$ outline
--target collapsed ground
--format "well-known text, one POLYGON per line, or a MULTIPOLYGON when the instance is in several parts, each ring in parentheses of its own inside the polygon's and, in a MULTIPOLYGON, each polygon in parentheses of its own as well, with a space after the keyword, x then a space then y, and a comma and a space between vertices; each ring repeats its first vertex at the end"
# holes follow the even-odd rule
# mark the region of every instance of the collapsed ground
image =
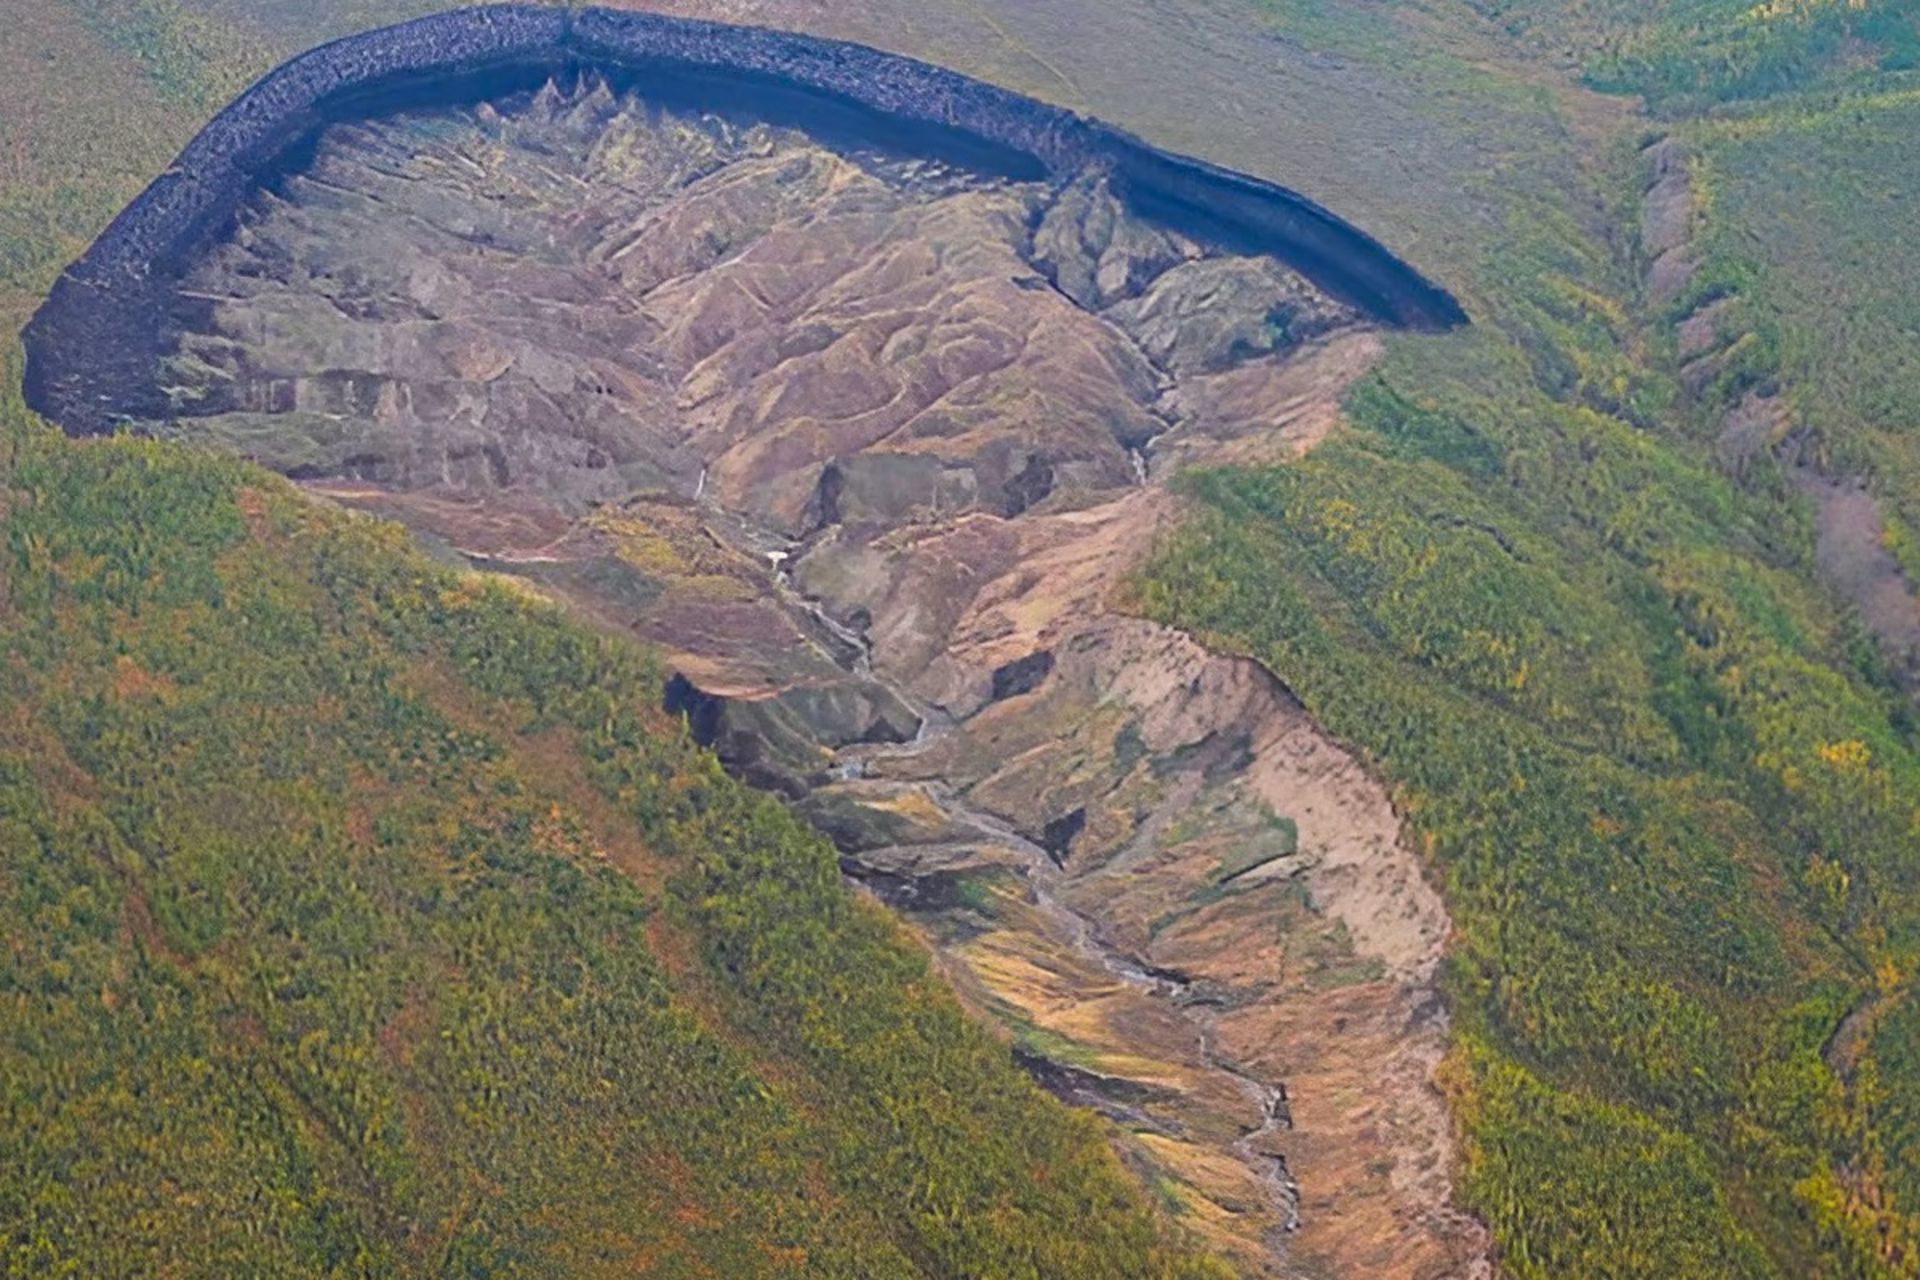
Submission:
POLYGON ((1280 457, 1319 440, 1343 391, 1379 352, 1366 323, 1277 262, 1217 254, 1128 215, 1094 173, 1061 184, 997 181, 926 160, 831 149, 790 130, 649 105, 591 80, 481 106, 333 127, 308 170, 264 194, 177 290, 177 348, 160 373, 181 417, 154 430, 253 456, 336 500, 403 520, 463 564, 513 575, 661 648, 674 675, 668 699, 741 775, 790 798, 841 846, 844 868, 921 923, 962 993, 1006 1029, 1037 1079, 1118 1122, 1123 1150, 1189 1221, 1255 1271, 1303 1260, 1412 1273, 1465 1267, 1481 1247, 1477 1227, 1449 1207, 1450 1137, 1431 1077, 1445 1039, 1432 983, 1447 925, 1384 795, 1265 672, 1115 611, 1114 596, 1174 514, 1164 480, 1193 463, 1280 457))

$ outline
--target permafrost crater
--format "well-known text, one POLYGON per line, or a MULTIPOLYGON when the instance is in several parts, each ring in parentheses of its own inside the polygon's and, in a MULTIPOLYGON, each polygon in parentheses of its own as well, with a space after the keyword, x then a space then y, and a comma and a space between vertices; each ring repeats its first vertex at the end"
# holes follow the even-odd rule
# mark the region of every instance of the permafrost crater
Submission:
POLYGON ((1268 673, 1113 607, 1126 578, 1179 513, 1165 480, 1191 464, 1284 458, 1317 442, 1387 326, 1459 323, 1454 302, 1361 233, 1283 189, 1159 152, 1116 130, 916 62, 803 37, 624 14, 498 6, 376 32, 297 59, 234 104, 64 278, 27 335, 31 402, 76 435, 126 426, 244 452, 340 502, 399 519, 460 563, 518 577, 660 647, 674 673, 666 697, 737 772, 792 799, 841 848, 845 870, 919 926, 965 1000, 1004 1029, 1041 1084, 1114 1120, 1116 1144, 1193 1226, 1257 1274, 1484 1275, 1485 1235, 1450 1206, 1451 1130, 1431 1078, 1445 1039, 1433 978, 1449 926, 1384 793, 1268 673))

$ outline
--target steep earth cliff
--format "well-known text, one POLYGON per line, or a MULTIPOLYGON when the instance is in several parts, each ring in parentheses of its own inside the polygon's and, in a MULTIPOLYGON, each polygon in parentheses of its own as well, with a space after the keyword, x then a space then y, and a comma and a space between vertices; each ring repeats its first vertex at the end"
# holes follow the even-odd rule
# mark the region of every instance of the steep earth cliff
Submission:
POLYGON ((1037 178, 1101 169, 1129 209, 1243 251, 1278 254, 1341 298, 1393 324, 1443 331, 1465 322, 1458 302, 1361 231, 1300 194, 1254 177, 1162 150, 1109 125, 936 66, 866 46, 765 29, 589 7, 497 3, 449 12, 334 41, 281 65, 220 112, 60 278, 28 328, 25 386, 30 405, 74 434, 96 434, 166 407, 142 374, 155 349, 165 297, 186 263, 228 233, 250 192, 302 169, 323 126, 424 104, 469 104, 590 68, 644 85, 655 98, 728 105, 757 119, 795 124, 844 141, 876 141, 916 155, 959 158, 984 171, 1037 178))

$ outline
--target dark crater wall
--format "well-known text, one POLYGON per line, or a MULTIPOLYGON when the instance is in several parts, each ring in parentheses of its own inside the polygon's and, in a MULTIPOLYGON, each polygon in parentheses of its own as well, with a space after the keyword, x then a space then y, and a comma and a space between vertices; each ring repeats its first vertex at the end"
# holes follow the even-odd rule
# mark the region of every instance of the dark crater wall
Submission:
POLYGON ((1304 197, 1270 183, 1160 150, 1121 130, 922 62, 851 44, 761 29, 604 10, 499 4, 447 13, 341 40, 293 59, 255 85, 212 121, 61 278, 25 332, 29 405, 75 435, 100 434, 127 420, 167 417, 167 394, 152 376, 164 344, 170 288, 203 247, 226 232, 250 192, 301 168, 325 125, 436 103, 473 103, 536 85, 549 77, 591 70, 657 97, 799 126, 816 135, 951 160, 976 170, 1029 179, 1103 169, 1123 201, 1142 215, 1228 251, 1277 256, 1332 294, 1386 325, 1438 331, 1466 322, 1457 301, 1365 234, 1304 197))

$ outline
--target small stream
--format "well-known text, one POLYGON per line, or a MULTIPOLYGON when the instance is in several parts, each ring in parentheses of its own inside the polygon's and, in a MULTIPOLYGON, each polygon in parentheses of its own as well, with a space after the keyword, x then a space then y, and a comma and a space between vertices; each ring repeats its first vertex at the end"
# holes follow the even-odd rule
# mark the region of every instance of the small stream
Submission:
MULTIPOLYGON (((987 841, 1019 853, 1031 901, 1051 925, 1050 932, 1077 955, 1152 999, 1173 1004, 1194 1030, 1197 1059, 1205 1069, 1230 1077, 1262 1116, 1262 1123, 1246 1130, 1231 1148, 1266 1187, 1286 1233, 1301 1227, 1300 1190, 1284 1156, 1261 1149, 1272 1135, 1293 1129, 1287 1087, 1263 1081, 1221 1054, 1216 1047, 1217 1001, 1194 991, 1193 984, 1181 974, 1146 966, 1105 939, 1099 922, 1064 903, 1055 891, 1065 874, 1054 855, 999 815, 977 807, 951 786, 938 781, 918 784, 946 817, 987 841)), ((850 659, 838 662, 844 669, 885 689, 919 718, 917 735, 905 744, 855 744, 836 752, 830 774, 845 781, 868 777, 876 764, 910 759, 930 749, 951 733, 957 722, 944 709, 927 704, 874 669, 871 639, 834 618, 820 601, 802 593, 792 579, 792 565, 804 544, 791 541, 766 553, 774 571, 770 576, 783 603, 818 626, 850 659)), ((1115 1103, 1116 1118, 1138 1122, 1144 1118, 1125 1104, 1115 1103)), ((1144 459, 1136 452, 1136 463, 1144 472, 1144 459)))

